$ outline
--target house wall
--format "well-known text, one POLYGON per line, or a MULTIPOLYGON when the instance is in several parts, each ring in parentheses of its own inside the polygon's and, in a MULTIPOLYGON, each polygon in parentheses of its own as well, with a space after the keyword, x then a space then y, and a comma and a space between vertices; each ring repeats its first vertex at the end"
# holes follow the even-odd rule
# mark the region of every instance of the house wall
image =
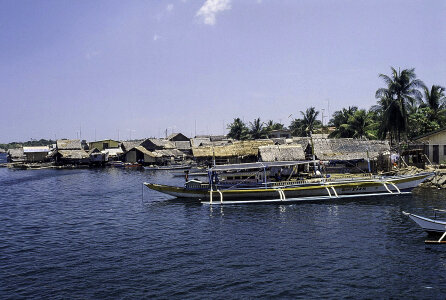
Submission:
POLYGON ((419 141, 427 143, 425 153, 427 149, 428 154, 426 153, 432 163, 445 163, 446 161, 446 130, 445 130, 418 140, 419 141), (438 149, 438 156, 434 154, 436 149, 438 149))
POLYGON ((157 162, 157 159, 154 157, 150 156, 146 154, 144 154, 144 162, 147 163, 153 163, 157 162))
POLYGON ((128 162, 134 163, 137 162, 136 151, 137 150, 132 150, 128 152, 127 152, 125 156, 125 161, 128 162))
POLYGON ((105 149, 112 148, 117 148, 119 147, 119 143, 118 141, 110 140, 106 140, 102 141, 92 142, 89 144, 89 148, 91 149, 96 148, 101 151, 105 149), (108 147, 105 148, 104 146, 107 146, 108 143, 108 147))
POLYGON ((28 162, 41 162, 46 160, 48 152, 32 152, 30 153, 25 153, 27 163, 28 162))

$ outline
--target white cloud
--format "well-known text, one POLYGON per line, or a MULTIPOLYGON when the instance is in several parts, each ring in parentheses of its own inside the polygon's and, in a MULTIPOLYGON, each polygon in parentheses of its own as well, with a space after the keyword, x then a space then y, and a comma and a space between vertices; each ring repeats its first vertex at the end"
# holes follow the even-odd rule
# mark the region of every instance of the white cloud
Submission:
POLYGON ((155 42, 160 39, 160 36, 158 34, 154 34, 153 39, 154 43, 155 42))
POLYGON ((170 3, 170 4, 167 5, 166 8, 167 11, 172 11, 174 9, 174 5, 170 3))
POLYGON ((231 9, 231 0, 206 0, 206 1, 201 8, 197 11, 196 16, 201 18, 204 24, 210 25, 214 25, 216 22, 216 14, 222 11, 228 10, 231 9))

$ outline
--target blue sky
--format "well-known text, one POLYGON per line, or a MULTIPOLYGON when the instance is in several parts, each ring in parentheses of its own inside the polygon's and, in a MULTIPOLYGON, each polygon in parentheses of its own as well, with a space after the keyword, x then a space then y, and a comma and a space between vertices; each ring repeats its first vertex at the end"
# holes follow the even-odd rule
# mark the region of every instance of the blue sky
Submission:
POLYGON ((389 74, 390 66, 405 68, 414 67, 419 78, 429 85, 435 84, 446 85, 446 1, 371 1, 225 0, 127 1, 55 0, 0 0, 0 97, 2 114, 0 120, 0 143, 45 138, 75 138, 80 135, 87 140, 107 138, 121 139, 163 136, 166 131, 182 132, 187 135, 226 133, 225 125, 238 116, 248 122, 258 117, 265 121, 271 119, 287 124, 309 106, 328 113, 352 105, 367 108, 376 103, 375 90, 384 85, 378 77, 379 72, 389 74))

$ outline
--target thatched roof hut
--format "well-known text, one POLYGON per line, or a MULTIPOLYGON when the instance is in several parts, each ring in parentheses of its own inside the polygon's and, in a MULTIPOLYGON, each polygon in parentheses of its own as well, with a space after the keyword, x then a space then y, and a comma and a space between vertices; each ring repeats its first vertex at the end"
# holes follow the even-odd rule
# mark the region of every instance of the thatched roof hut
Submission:
POLYGON ((8 160, 11 162, 24 162, 26 159, 26 157, 24 153, 24 149, 22 148, 16 148, 12 149, 9 149, 7 153, 8 153, 8 160))
POLYGON ((288 161, 305 160, 305 154, 304 150, 301 145, 282 145, 260 146, 259 149, 259 154, 261 161, 269 162, 276 161, 288 161))
POLYGON ((366 159, 368 158, 373 159, 377 158, 380 154, 385 153, 390 151, 390 146, 388 141, 367 140, 349 139, 313 139, 314 153, 319 160, 351 160, 366 159))
POLYGON ((193 156, 196 158, 210 158, 214 156, 218 158, 239 157, 254 156, 258 156, 258 151, 260 146, 274 145, 271 140, 251 140, 249 141, 236 141, 231 144, 219 146, 208 146, 194 147, 192 148, 193 156))
POLYGON ((190 139, 186 137, 186 136, 181 133, 173 133, 167 137, 167 140, 174 142, 183 141, 189 141, 190 139))
POLYGON ((123 141, 121 144, 121 146, 122 150, 126 152, 131 150, 131 149, 136 147, 140 145, 145 141, 143 140, 132 140, 128 141, 123 141))
POLYGON ((82 146, 82 144, 80 140, 73 140, 63 139, 61 140, 57 140, 56 145, 57 149, 60 150, 79 150, 83 149, 82 146))

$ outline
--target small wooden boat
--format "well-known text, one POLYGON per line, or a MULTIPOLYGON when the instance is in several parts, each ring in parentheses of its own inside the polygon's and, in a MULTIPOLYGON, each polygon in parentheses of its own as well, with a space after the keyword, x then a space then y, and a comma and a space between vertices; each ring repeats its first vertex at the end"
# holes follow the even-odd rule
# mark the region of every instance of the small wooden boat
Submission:
POLYGON ((147 170, 155 171, 156 170, 163 170, 167 171, 174 170, 187 170, 191 168, 191 166, 183 165, 170 165, 168 166, 144 166, 144 169, 147 170))
MULTIPOLYGON (((440 236, 439 240, 426 240, 425 243, 430 244, 442 243, 446 243, 445 236, 446 238, 446 221, 436 219, 432 219, 424 217, 403 211, 403 214, 407 216, 421 227, 425 231, 429 234, 430 237, 436 237, 440 236)), ((446 212, 445 210, 434 209, 434 211, 442 212, 446 212)))

